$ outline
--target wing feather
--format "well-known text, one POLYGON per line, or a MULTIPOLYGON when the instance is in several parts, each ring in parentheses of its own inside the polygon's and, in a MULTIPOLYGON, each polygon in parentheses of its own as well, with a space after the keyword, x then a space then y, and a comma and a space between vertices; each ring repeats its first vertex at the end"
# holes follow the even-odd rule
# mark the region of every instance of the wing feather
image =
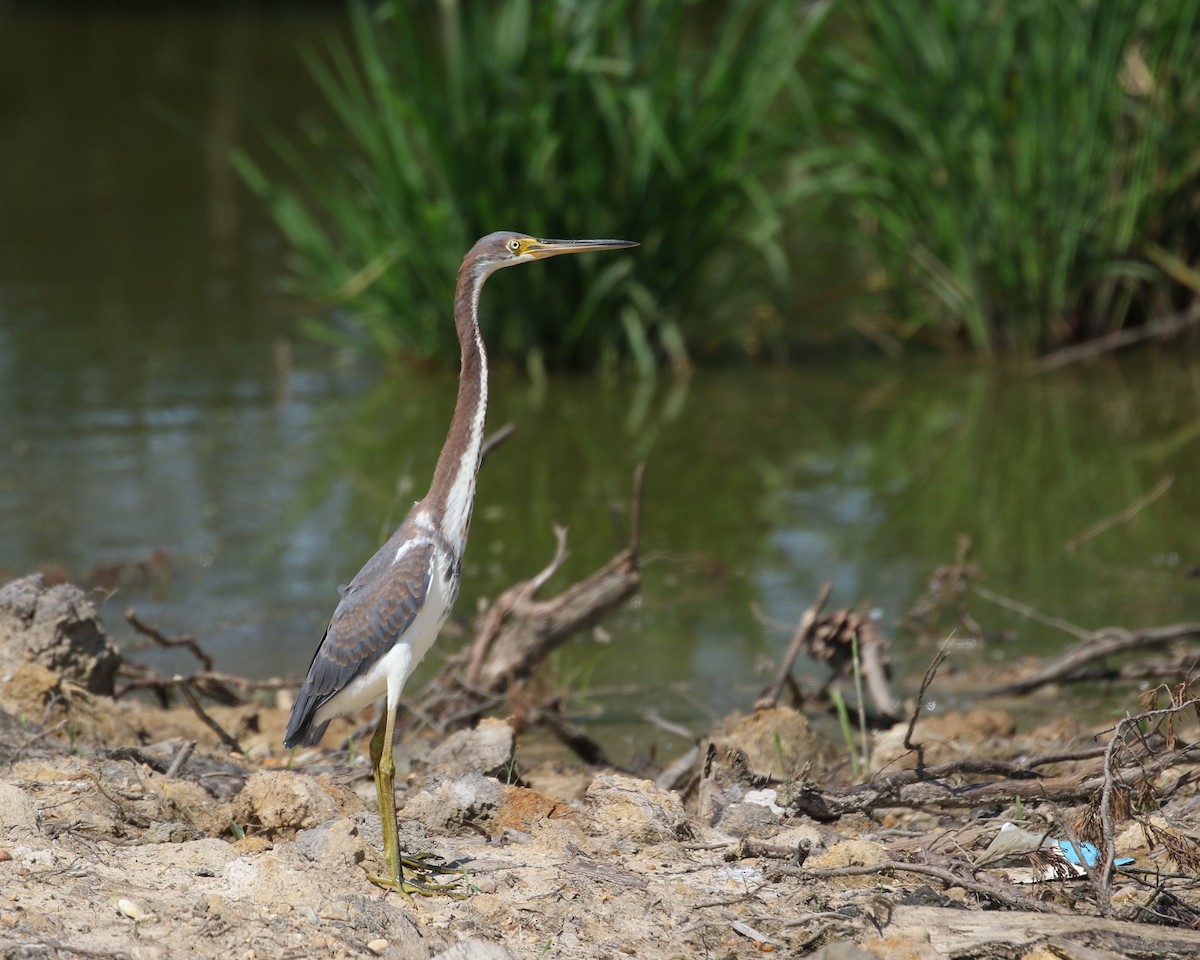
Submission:
POLYGON ((376 553, 344 591, 316 652, 292 710, 284 739, 285 746, 317 743, 327 724, 313 725, 316 710, 372 667, 412 625, 428 596, 437 550, 430 540, 402 541, 398 533, 376 553))

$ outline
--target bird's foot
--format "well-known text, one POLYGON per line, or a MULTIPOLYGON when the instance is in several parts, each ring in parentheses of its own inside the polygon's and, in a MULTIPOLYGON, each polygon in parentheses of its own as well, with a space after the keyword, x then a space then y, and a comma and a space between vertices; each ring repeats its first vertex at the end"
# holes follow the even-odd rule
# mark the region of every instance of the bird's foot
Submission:
MULTIPOLYGON (((458 883, 438 884, 429 882, 423 874, 405 874, 399 877, 386 877, 368 873, 367 877, 370 882, 385 889, 396 891, 412 904, 414 895, 427 897, 438 896, 446 896, 456 899, 467 899, 467 893, 459 888, 458 883)), ((442 869, 440 873, 452 873, 456 871, 442 869)))
POLYGON ((413 855, 400 855, 399 868, 394 875, 377 875, 367 872, 369 881, 383 888, 398 892, 412 903, 413 895, 426 896, 446 896, 458 899, 466 899, 467 893, 459 887, 459 883, 433 883, 431 877, 437 875, 449 876, 463 873, 461 869, 449 866, 433 853, 420 853, 413 855))
POLYGON ((418 874, 440 874, 444 875, 461 874, 461 868, 456 868, 442 862, 438 856, 430 852, 423 852, 411 856, 401 855, 400 860, 402 867, 406 870, 412 871, 418 874))

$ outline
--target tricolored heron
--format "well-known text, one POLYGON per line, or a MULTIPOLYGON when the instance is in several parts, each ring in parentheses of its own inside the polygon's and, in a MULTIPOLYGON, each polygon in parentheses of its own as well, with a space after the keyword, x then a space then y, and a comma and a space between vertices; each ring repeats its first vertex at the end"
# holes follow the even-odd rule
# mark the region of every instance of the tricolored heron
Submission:
MULTIPOLYGON (((352 715, 386 695, 386 707, 369 744, 389 875, 368 875, 372 882, 407 894, 439 892, 443 887, 405 881, 399 848, 394 789, 393 739, 396 715, 405 682, 435 640, 459 592, 461 561, 467 539, 481 455, 487 400, 487 358, 478 323, 478 303, 485 280, 498 269, 564 254, 632 247, 637 243, 617 240, 548 240, 511 232, 497 232, 481 238, 466 255, 458 272, 454 312, 461 353, 460 378, 455 411, 426 496, 414 504, 401 525, 344 589, 291 711, 284 738, 285 747, 317 744, 334 715, 352 715)), ((410 867, 420 868, 419 861, 407 861, 410 867)))

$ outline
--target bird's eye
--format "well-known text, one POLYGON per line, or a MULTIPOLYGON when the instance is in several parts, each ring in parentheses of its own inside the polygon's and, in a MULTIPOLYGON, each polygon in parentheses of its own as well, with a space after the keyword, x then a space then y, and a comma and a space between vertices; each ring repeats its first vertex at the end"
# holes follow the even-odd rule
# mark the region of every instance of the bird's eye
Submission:
POLYGON ((508 242, 508 247, 512 253, 519 253, 521 248, 521 242, 517 239, 513 239, 508 242))

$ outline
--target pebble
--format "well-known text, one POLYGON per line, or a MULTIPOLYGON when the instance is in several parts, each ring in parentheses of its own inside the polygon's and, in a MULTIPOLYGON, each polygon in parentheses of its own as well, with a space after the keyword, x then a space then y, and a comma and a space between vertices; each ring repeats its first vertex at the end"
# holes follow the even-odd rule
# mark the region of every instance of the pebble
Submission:
POLYGON ((313 908, 309 906, 301 906, 297 908, 297 913, 308 922, 315 925, 319 923, 319 918, 313 908))
POLYGON ((326 920, 347 922, 350 918, 349 910, 344 903, 339 902, 324 905, 319 918, 326 920))
POLYGON ((381 954, 388 949, 389 943, 386 939, 381 938, 370 941, 367 945, 368 950, 377 955, 381 954))

